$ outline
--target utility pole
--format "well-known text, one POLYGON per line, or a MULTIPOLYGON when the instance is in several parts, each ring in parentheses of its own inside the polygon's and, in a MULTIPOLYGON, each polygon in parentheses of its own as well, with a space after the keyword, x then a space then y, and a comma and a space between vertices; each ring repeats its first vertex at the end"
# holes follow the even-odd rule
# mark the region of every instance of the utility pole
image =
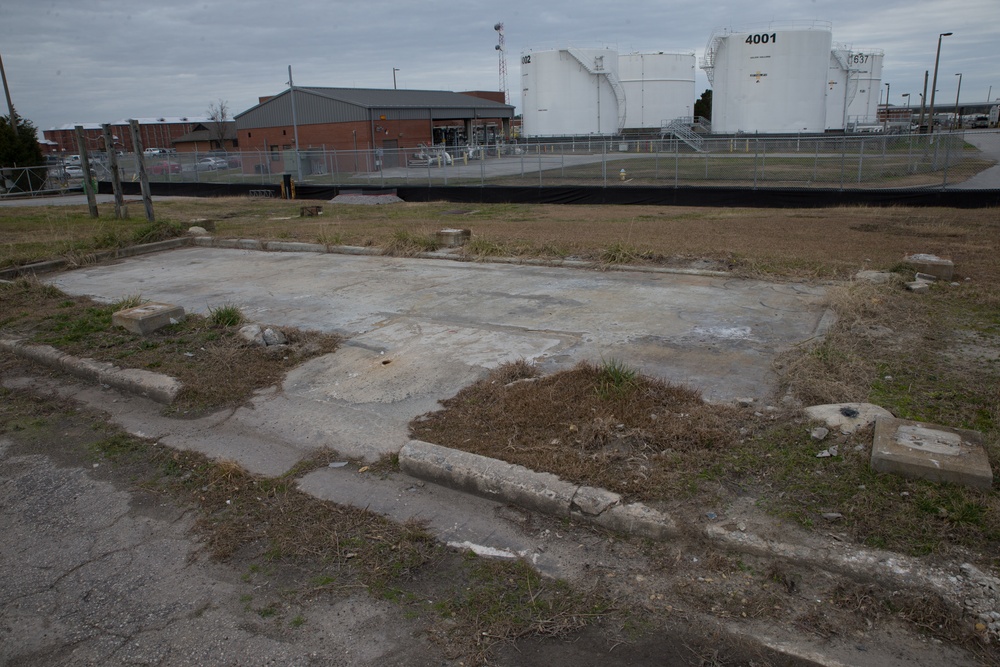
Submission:
POLYGON ((940 33, 939 36, 935 61, 933 80, 931 88, 931 94, 929 111, 930 119, 930 132, 933 133, 934 129, 934 113, 936 86, 938 73, 938 69, 940 57, 941 45, 943 37, 953 35, 951 31, 946 33, 940 33))
POLYGON ((0 58, 0 78, 2 81, 9 111, 9 117, 11 125, 16 135, 18 129, 18 125, 16 112, 12 102, 6 77, 3 65, 2 58, 0 58))
POLYGON ((301 159, 299 149, 299 142, 296 111, 295 92, 292 75, 292 69, 290 65, 288 67, 290 93, 291 99, 292 120, 293 124, 293 133, 295 145, 296 167, 297 179, 300 183, 302 179, 301 168, 301 159))
POLYGON ((929 71, 925 70, 923 89, 923 93, 921 95, 921 101, 920 114, 918 124, 918 132, 923 133, 926 97, 929 71))

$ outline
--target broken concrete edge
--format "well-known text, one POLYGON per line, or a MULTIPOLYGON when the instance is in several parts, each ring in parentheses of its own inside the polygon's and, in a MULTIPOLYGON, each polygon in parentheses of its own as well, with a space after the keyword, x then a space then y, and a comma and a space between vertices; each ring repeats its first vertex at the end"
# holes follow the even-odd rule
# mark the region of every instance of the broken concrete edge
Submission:
MULTIPOLYGON (((415 252, 412 257, 423 259, 440 259, 461 262, 477 262, 534 266, 595 269, 611 271, 685 275, 711 277, 732 278, 732 273, 720 271, 635 265, 608 265, 593 261, 561 259, 543 259, 508 257, 497 257, 475 258, 456 253, 455 248, 442 251, 415 252)), ((292 242, 260 241, 252 239, 220 239, 210 236, 196 236, 185 240, 196 246, 233 249, 256 250, 278 252, 306 252, 368 256, 384 255, 382 248, 369 247, 292 242)))
POLYGON ((928 566, 913 558, 891 552, 863 549, 856 549, 843 545, 830 544, 820 548, 769 540, 753 533, 729 529, 723 524, 715 523, 704 528, 704 535, 712 542, 728 551, 795 563, 870 581, 891 582, 897 589, 920 590, 930 587, 946 599, 954 595, 956 573, 928 566))
MULTIPOLYGON (((95 261, 100 261, 125 257, 129 257, 172 249, 191 244, 191 238, 180 237, 162 241, 125 247, 112 250, 97 251, 87 256, 95 261)), ((56 259, 31 264, 0 269, 0 279, 11 279, 26 275, 52 272, 67 268, 74 268, 77 264, 71 264, 67 259, 56 259)))
POLYGON ((399 452, 399 466, 405 474, 440 485, 559 517, 570 517, 597 525, 614 531, 663 541, 680 533, 672 518, 641 503, 623 503, 620 495, 609 491, 565 481, 552 474, 535 472, 524 467, 484 456, 411 439, 399 452))
POLYGON ((86 380, 110 386, 120 390, 151 399, 156 402, 169 405, 175 400, 182 387, 181 382, 173 377, 141 369, 123 369, 112 364, 66 354, 50 346, 30 344, 18 339, 0 339, 0 347, 7 350, 20 357, 55 369, 64 371, 86 380))

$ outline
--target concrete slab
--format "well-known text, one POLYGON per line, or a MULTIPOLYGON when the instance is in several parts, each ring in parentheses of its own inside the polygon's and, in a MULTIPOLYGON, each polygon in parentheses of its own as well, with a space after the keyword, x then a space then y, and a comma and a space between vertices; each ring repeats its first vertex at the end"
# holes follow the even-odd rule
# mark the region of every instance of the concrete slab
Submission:
POLYGON ((149 302, 138 306, 118 311, 112 314, 112 325, 122 327, 131 332, 141 335, 145 335, 169 325, 182 321, 185 316, 183 307, 171 304, 154 302, 149 302))
POLYGON ((904 262, 919 273, 927 274, 941 280, 949 281, 953 278, 954 266, 952 260, 945 259, 934 255, 926 254, 917 254, 904 257, 904 262))
POLYGON ((980 434, 973 431, 892 418, 878 418, 876 422, 871 467, 877 471, 897 474, 910 478, 925 479, 936 482, 948 482, 985 490, 992 489, 993 474, 980 434))
POLYGON ((183 305, 188 312, 207 314, 210 308, 235 303, 252 321, 342 334, 350 340, 337 354, 310 361, 288 375, 280 392, 258 396, 250 408, 238 410, 231 419, 261 433, 314 446, 334 446, 346 455, 368 459, 399 450, 408 439, 407 423, 501 363, 524 357, 547 372, 568 368, 581 361, 620 360, 651 376, 700 389, 708 400, 727 401, 743 395, 768 400, 776 387, 771 364, 776 353, 822 332, 826 310, 823 287, 687 275, 587 271, 561 268, 384 257, 190 247, 99 266, 91 266, 52 277, 50 282, 69 293, 110 301, 122 297, 122 284, 148 298, 183 305))

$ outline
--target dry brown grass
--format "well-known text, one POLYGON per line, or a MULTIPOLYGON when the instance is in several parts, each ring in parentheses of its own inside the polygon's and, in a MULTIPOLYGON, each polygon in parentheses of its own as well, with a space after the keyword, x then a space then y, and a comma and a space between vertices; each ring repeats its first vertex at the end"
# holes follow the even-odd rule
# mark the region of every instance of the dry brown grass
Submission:
POLYGON ((763 424, 750 408, 707 405, 696 391, 639 376, 619 391, 608 390, 602 367, 582 364, 570 371, 538 379, 523 379, 529 372, 522 364, 500 366, 486 379, 463 390, 453 398, 441 402, 444 410, 419 417, 412 425, 413 437, 550 472, 568 480, 606 488, 627 496, 648 501, 661 500, 685 493, 689 471, 716 459, 763 424))
POLYGON ((333 352, 341 342, 337 336, 286 328, 282 329, 288 341, 287 346, 267 348, 249 346, 239 337, 235 328, 213 325, 210 319, 191 314, 183 323, 164 328, 143 337, 111 326, 111 315, 118 306, 97 303, 86 297, 69 297, 57 289, 29 279, 20 279, 12 284, 0 285, 0 335, 27 339, 36 343, 52 345, 69 354, 113 363, 121 367, 153 370, 179 379, 184 387, 171 409, 191 415, 222 407, 239 405, 248 400, 255 391, 278 384, 289 369, 312 357, 333 352))
MULTIPOLYGON (((381 207, 326 205, 322 217, 298 218, 299 202, 261 201, 229 198, 170 201, 157 203, 157 218, 184 226, 197 218, 216 219, 218 237, 298 241, 329 244, 388 247, 402 235, 423 240, 442 227, 470 227, 474 242, 469 255, 506 253, 514 255, 559 258, 569 256, 600 261, 611 246, 633 248, 636 262, 670 264, 704 258, 749 275, 796 277, 847 277, 860 268, 892 268, 906 254, 922 251, 954 259, 961 275, 989 285, 997 285, 1000 272, 993 271, 1000 221, 994 209, 884 208, 854 206, 819 209, 694 208, 650 206, 574 206, 506 204, 459 206, 450 203, 402 204, 381 207)), ((56 255, 106 237, 128 235, 140 222, 91 221, 80 207, 0 209, 0 228, 5 242, 0 248, 0 266, 56 255)))

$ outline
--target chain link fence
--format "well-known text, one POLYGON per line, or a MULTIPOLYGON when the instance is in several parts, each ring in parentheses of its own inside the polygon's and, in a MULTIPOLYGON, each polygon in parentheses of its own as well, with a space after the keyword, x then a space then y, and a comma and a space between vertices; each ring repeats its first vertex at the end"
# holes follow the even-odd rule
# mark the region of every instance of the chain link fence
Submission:
MULTIPOLYGON (((716 186, 759 188, 832 188, 836 189, 945 188, 957 185, 995 164, 995 160, 967 142, 964 131, 932 134, 857 134, 837 136, 766 137, 746 136, 644 139, 589 137, 472 147, 426 147, 386 150, 334 150, 330 149, 198 153, 144 156, 145 168, 150 182, 280 184, 284 173, 290 173, 298 184, 343 186, 552 186, 661 187, 716 186)), ((80 167, 58 165, 24 170, 4 169, 0 196, 48 193, 83 188, 80 167)), ((117 157, 122 181, 138 181, 138 162, 133 154, 117 157)), ((111 180, 107 157, 100 155, 90 163, 98 180, 111 180)))

